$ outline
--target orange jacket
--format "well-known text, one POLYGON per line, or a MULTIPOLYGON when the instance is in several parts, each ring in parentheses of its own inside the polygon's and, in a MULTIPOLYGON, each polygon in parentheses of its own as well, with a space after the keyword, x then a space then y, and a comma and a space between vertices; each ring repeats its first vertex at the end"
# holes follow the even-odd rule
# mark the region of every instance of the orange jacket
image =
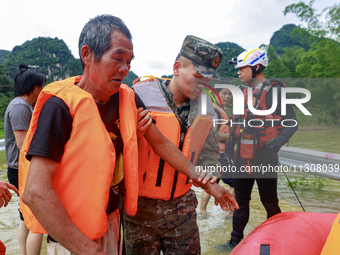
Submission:
MULTIPOLYGON (((237 122, 241 122, 241 120, 248 120, 256 119, 263 122, 265 126, 255 126, 254 128, 258 131, 260 138, 259 142, 261 146, 262 146, 273 138, 275 138, 283 131, 283 126, 281 126, 281 122, 274 122, 274 120, 282 120, 281 116, 273 113, 265 116, 255 115, 249 112, 246 107, 244 115, 243 114, 239 120, 233 116, 233 121, 237 122), (273 120, 273 123, 269 121, 267 120, 273 120)), ((266 84, 260 84, 255 87, 252 91, 253 97, 253 106, 255 107, 256 101, 258 105, 256 109, 267 110, 266 100, 266 96, 268 92, 274 84, 280 84, 274 81, 272 83, 266 84), (257 95, 259 97, 257 100, 257 95), (261 89, 262 86, 264 87, 261 89)), ((248 87, 243 88, 244 100, 244 104, 248 106, 248 87)), ((240 137, 242 130, 244 127, 240 125, 236 125, 235 132, 236 136, 240 137)), ((251 123, 254 125, 260 125, 258 124, 251 123)), ((282 86, 285 86, 282 82, 282 86)))
MULTIPOLYGON (((197 117, 188 129, 186 133, 181 132, 181 127, 175 115, 172 110, 167 104, 163 95, 159 88, 159 83, 151 80, 135 84, 134 88, 150 111, 152 118, 156 121, 156 125, 162 134, 180 149, 185 156, 195 164, 199 155, 201 149, 212 125, 212 121, 210 117, 202 116, 197 117)), ((162 159, 154 153, 151 147, 143 137, 138 140, 139 152, 139 196, 145 196, 149 198, 156 199, 170 200, 183 195, 193 186, 188 182, 189 178, 171 167, 162 159)))
MULTIPOLYGON (((113 145, 109 135, 102 121, 92 95, 85 91, 74 85, 75 76, 66 80, 55 82, 45 87, 41 93, 37 102, 32 118, 30 128, 26 136, 25 141, 20 154, 19 165, 20 209, 25 219, 25 223, 32 232, 39 233, 47 233, 34 216, 29 208, 22 202, 21 197, 24 190, 30 162, 26 160, 25 156, 28 150, 37 126, 38 120, 43 104, 52 96, 56 96, 62 99, 69 108, 73 121, 71 137, 65 146, 64 153, 59 166, 53 178, 52 182, 56 192, 75 225, 86 235, 93 240, 103 236, 107 229, 107 222, 106 209, 108 201, 109 189, 115 166, 115 153, 113 145)), ((122 135, 133 137, 127 142, 136 141, 135 126, 126 126, 122 131, 122 135)), ((131 102, 125 99, 119 101, 126 105, 120 107, 120 113, 126 109, 128 113, 134 113, 133 108, 125 106, 131 102)), ((131 92, 127 92, 129 89, 122 85, 120 97, 131 92)), ((135 208, 137 208, 137 189, 135 191, 135 208)), ((134 99, 132 104, 135 105, 134 99)), ((138 186, 137 180, 135 181, 138 186)))

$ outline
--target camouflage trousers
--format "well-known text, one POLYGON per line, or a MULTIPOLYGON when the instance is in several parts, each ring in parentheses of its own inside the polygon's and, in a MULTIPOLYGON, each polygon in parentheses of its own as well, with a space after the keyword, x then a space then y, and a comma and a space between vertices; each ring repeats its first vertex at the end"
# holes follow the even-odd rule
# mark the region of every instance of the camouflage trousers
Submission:
POLYGON ((157 255, 162 251, 164 255, 177 254, 200 254, 200 247, 199 232, 196 220, 197 216, 196 211, 197 201, 194 190, 189 190, 187 193, 177 198, 170 200, 152 199, 144 197, 139 197, 138 202, 138 210, 135 216, 130 216, 125 213, 124 222, 124 235, 126 251, 127 254, 143 254, 148 255, 153 254, 157 255))
POLYGON ((124 233, 126 252, 127 255, 137 254, 154 255, 159 255, 161 250, 164 255, 196 254, 200 254, 200 247, 199 232, 196 220, 196 213, 192 213, 191 219, 181 225, 171 229, 165 228, 157 228, 140 225, 127 221, 124 224, 124 233))

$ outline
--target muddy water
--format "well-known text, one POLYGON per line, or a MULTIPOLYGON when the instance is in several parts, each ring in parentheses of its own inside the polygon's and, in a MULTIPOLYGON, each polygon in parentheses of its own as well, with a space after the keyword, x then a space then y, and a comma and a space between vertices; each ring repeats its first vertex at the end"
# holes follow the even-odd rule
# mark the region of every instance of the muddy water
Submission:
POLYGON ((328 152, 340 154, 340 129, 328 129, 330 130, 314 131, 298 131, 294 134, 290 140, 289 145, 290 146, 307 149, 328 152))
MULTIPOLYGON (((298 178, 308 178, 310 185, 304 188, 298 187, 295 190, 303 205, 306 211, 312 212, 329 213, 338 213, 340 209, 340 198, 339 194, 340 186, 340 182, 332 180, 326 179, 321 180, 324 186, 321 190, 318 190, 311 185, 315 180, 314 175, 303 173, 287 174, 291 182, 298 178)), ((204 218, 198 216, 198 223, 200 231, 202 254, 228 254, 222 253, 216 249, 217 245, 225 243, 230 238, 230 234, 232 230, 232 221, 226 219, 226 213, 214 205, 212 198, 208 205, 208 217, 204 218)), ((290 146, 319 150, 328 152, 339 153, 340 149, 339 144, 340 130, 327 130, 325 131, 305 131, 297 132, 291 140, 290 146)), ((18 197, 15 195, 7 207, 0 208, 0 238, 5 244, 7 248, 6 255, 16 255, 20 254, 17 236, 17 230, 19 222, 18 210, 18 197)), ((280 202, 281 211, 302 211, 301 207, 283 174, 279 174, 278 183, 278 191, 280 202)), ((249 234, 253 229, 266 220, 266 213, 260 201, 257 188, 255 183, 252 194, 250 218, 245 230, 245 235, 249 234)), ((0 179, 7 181, 6 166, 0 164, 0 179)), ((199 203, 201 195, 201 189, 194 187, 199 203)), ((46 254, 46 244, 43 245, 41 254, 46 254)))
MULTIPOLYGON (((230 234, 232 230, 232 221, 226 219, 226 213, 221 209, 213 204, 214 199, 210 199, 208 206, 208 218, 198 217, 198 223, 200 231, 202 251, 202 254, 223 254, 216 249, 216 246, 225 242, 230 238, 230 234)), ((340 197, 338 192, 340 189, 340 182, 326 179, 322 179, 324 186, 320 191, 312 187, 300 188, 296 188, 296 192, 302 203, 306 211, 313 212, 334 213, 338 213, 340 209, 340 197)), ((7 248, 6 255, 15 255, 19 254, 19 247, 17 237, 17 231, 19 220, 17 210, 18 199, 15 195, 9 205, 5 208, 1 208, 0 213, 0 238, 5 244, 7 248)), ((303 211, 290 187, 288 187, 287 181, 283 174, 279 174, 278 185, 278 189, 281 211, 303 211)), ((249 234, 253 229, 266 220, 266 213, 260 201, 257 188, 255 183, 252 195, 250 216, 250 220, 245 230, 245 235, 249 234)), ((289 174, 288 178, 293 181, 297 177, 305 177, 310 179, 310 182, 315 181, 313 175, 307 174, 289 174)), ((201 189, 194 187, 199 203, 201 195, 201 189)), ((0 180, 6 180, 6 171, 0 171, 0 180)), ((46 254, 46 246, 44 243, 41 254, 46 254)))

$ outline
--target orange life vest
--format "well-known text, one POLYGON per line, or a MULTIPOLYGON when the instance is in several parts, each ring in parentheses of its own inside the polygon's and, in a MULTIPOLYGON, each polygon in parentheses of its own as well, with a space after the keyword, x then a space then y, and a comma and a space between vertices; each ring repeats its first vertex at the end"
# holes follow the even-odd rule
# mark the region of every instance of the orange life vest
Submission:
MULTIPOLYGON (((258 148, 273 138, 275 138, 282 132, 283 128, 281 124, 282 117, 273 113, 269 115, 255 115, 249 111, 248 107, 245 108, 244 115, 232 116, 232 148, 237 142, 241 158, 248 159, 256 159, 258 148)), ((266 99, 268 92, 275 83, 281 86, 285 86, 282 82, 276 79, 271 79, 257 85, 252 91, 253 98, 252 103, 253 107, 258 110, 267 110, 266 99)), ((248 87, 243 88, 245 106, 248 106, 248 87)))
MULTIPOLYGON (((91 94, 74 85, 75 81, 75 77, 61 81, 55 82, 45 87, 39 97, 32 118, 30 126, 20 153, 19 164, 20 210, 23 214, 26 224, 31 231, 35 233, 47 233, 27 206, 22 202, 21 197, 24 190, 30 163, 25 157, 28 150, 37 126, 39 115, 44 104, 50 97, 55 96, 63 100, 69 108, 71 116, 73 119, 71 136, 65 147, 64 153, 58 168, 53 178, 52 182, 56 192, 75 225, 87 236, 93 240, 98 238, 104 235, 107 229, 107 220, 106 209, 108 201, 109 189, 113 174, 115 165, 115 151, 110 137, 100 117, 97 106, 91 94)), ((135 106, 134 97, 132 97, 133 101, 128 99, 120 100, 120 114, 133 114, 137 116, 135 108, 133 111, 131 106, 135 106), (121 106, 121 102, 126 105, 121 106)), ((124 126, 122 130, 122 138, 130 135, 135 142, 133 154, 137 151, 136 138, 136 125, 124 126)), ((135 203, 134 207, 136 212, 137 206, 138 182, 135 178, 135 196, 133 200, 135 203)), ((126 85, 122 85, 120 96, 121 97, 125 94, 133 93, 126 85)))
MULTIPOLYGON (((123 196, 124 208, 127 214, 131 215, 135 215, 137 211, 138 203, 138 150, 136 128, 137 130, 137 111, 135 99, 135 93, 131 88, 124 84, 121 84, 119 91, 119 114, 120 128, 122 139, 124 145, 123 150, 124 181, 125 196, 123 196)), ((79 83, 82 77, 78 76, 75 81, 75 83, 79 83)))
MULTIPOLYGON (((265 122, 263 126, 257 125, 255 120, 252 124, 259 135, 259 142, 262 147, 266 142, 267 142, 273 138, 276 138, 282 131, 283 127, 280 121, 264 121, 267 120, 282 120, 282 117, 273 113, 269 115, 255 115, 249 112, 246 107, 244 115, 239 119, 232 119, 235 121, 240 122, 240 119, 248 121, 254 119, 265 122)), ((278 80, 274 79, 272 80, 268 80, 262 84, 262 83, 255 87, 252 92, 253 96, 253 105, 256 109, 261 110, 267 110, 266 99, 267 94, 274 84, 278 84, 282 86, 286 86, 278 80)), ((248 105, 247 99, 248 97, 248 87, 243 88, 244 100, 245 105, 248 105)), ((235 132, 237 136, 240 136, 242 132, 241 129, 244 129, 245 126, 237 125, 235 132)))
MULTIPOLYGON (((230 119, 228 115, 224 109, 218 105, 217 104, 213 104, 214 109, 218 111, 220 115, 223 120, 227 120, 229 124, 230 123, 230 119)), ((230 126, 225 123, 221 123, 218 130, 219 133, 229 133, 230 131, 230 126)), ((223 141, 219 143, 219 149, 221 153, 225 151, 225 141, 223 141)))
MULTIPOLYGON (((156 121, 156 125, 162 134, 179 148, 185 156, 195 164, 199 155, 201 149, 212 125, 212 121, 210 117, 198 115, 185 133, 181 131, 181 127, 174 113, 167 103, 159 86, 162 86, 160 82, 152 79, 134 85, 134 89, 139 95, 150 112, 152 117, 156 121), (193 139, 194 141, 190 143, 190 136, 199 139, 193 139)), ((151 147, 143 137, 138 139, 139 153, 139 196, 145 196, 149 198, 156 199, 170 200, 183 195, 191 188, 192 184, 189 183, 189 178, 171 167, 162 159, 154 153, 151 147)), ((211 117, 214 114, 212 104, 210 109, 208 106, 208 111, 211 117)))

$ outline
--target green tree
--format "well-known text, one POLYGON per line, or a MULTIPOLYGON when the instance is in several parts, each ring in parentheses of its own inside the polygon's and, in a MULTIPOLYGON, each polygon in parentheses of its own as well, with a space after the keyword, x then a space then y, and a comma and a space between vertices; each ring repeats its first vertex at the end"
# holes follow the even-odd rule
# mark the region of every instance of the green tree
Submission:
POLYGON ((281 59, 280 59, 276 53, 275 49, 271 44, 268 48, 267 52, 269 60, 269 63, 267 67, 265 68, 264 73, 267 78, 284 78, 291 77, 290 71, 289 70, 285 65, 281 59))
POLYGON ((6 75, 4 70, 4 66, 2 65, 0 65, 0 93, 5 96, 8 97, 14 97, 14 89, 13 84, 10 80, 6 75))
POLYGON ((319 13, 316 13, 316 11, 313 7, 315 0, 311 0, 308 5, 303 2, 300 2, 296 4, 292 4, 287 6, 284 11, 284 15, 291 13, 295 14, 300 20, 306 22, 307 26, 306 30, 314 36, 323 38, 326 37, 334 40, 340 42, 340 3, 336 3, 332 6, 324 9, 319 13))
MULTIPOLYGON (((305 23, 305 27, 300 27, 292 32, 300 35, 305 42, 309 42, 311 46, 309 50, 305 52, 298 50, 292 52, 286 51, 287 54, 283 56, 283 62, 287 63, 292 60, 296 68, 296 76, 304 78, 314 78, 306 80, 305 85, 312 95, 311 100, 305 105, 312 113, 314 117, 313 120, 318 124, 335 125, 339 125, 340 111, 340 93, 339 89, 340 67, 340 3, 337 3, 330 7, 325 8, 319 13, 313 8, 314 0, 307 4, 301 2, 287 6, 284 11, 284 14, 292 13, 296 15, 299 19, 305 23)), ((310 123, 306 120, 305 124, 315 124, 310 123)))
POLYGON ((6 50, 0 50, 0 64, 1 66, 4 62, 9 56, 11 52, 6 50))
POLYGON ((13 84, 10 80, 6 75, 4 71, 4 66, 0 64, 0 138, 4 137, 3 133, 4 123, 4 115, 7 107, 9 103, 14 97, 14 91, 13 84))
POLYGON ((305 28, 301 28, 295 33, 304 34, 309 33, 318 39, 313 41, 311 50, 301 58, 302 62, 297 65, 297 72, 300 77, 319 78, 340 78, 340 65, 339 67, 340 49, 340 2, 324 9, 319 13, 313 8, 314 0, 311 0, 308 5, 303 2, 299 2, 298 4, 292 4, 286 7, 283 14, 291 13, 295 14, 302 21, 306 23, 307 27, 305 28))

